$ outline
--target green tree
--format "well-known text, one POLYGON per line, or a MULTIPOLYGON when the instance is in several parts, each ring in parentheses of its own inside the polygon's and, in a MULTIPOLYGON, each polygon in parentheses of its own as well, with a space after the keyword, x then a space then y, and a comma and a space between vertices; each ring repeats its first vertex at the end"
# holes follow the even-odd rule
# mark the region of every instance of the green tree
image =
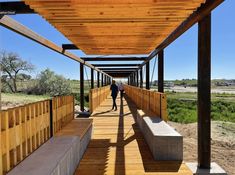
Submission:
POLYGON ((23 60, 15 53, 10 52, 8 53, 4 51, 0 53, 0 63, 2 74, 2 82, 8 86, 12 93, 13 91, 13 93, 17 92, 17 82, 25 78, 28 79, 30 76, 26 74, 34 69, 34 66, 28 62, 23 60))
POLYGON ((48 94, 52 96, 65 95, 69 94, 71 93, 71 89, 70 84, 63 76, 55 74, 56 73, 48 69, 47 69, 43 71, 42 71, 38 77, 37 92, 37 93, 42 94, 48 94))

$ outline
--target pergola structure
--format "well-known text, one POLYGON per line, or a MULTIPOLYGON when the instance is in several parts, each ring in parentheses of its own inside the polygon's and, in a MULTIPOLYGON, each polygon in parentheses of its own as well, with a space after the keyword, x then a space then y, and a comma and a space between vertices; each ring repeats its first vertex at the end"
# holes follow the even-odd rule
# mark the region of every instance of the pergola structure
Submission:
POLYGON ((81 109, 84 110, 84 106, 83 102, 84 96, 84 66, 91 67, 91 88, 94 88, 94 71, 97 71, 97 86, 100 87, 100 76, 102 77, 101 85, 109 85, 112 77, 124 77, 128 78, 128 84, 130 85, 143 87, 143 66, 146 66, 146 89, 150 89, 149 80, 149 61, 156 56, 158 56, 158 92, 164 92, 164 49, 191 27, 198 22, 198 166, 201 168, 210 168, 211 158, 211 148, 210 107, 211 103, 210 98, 211 66, 211 11, 221 4, 224 0, 111 0, 103 0, 99 1, 93 0, 79 0, 75 1, 63 0, 58 1, 52 0, 26 0, 21 2, 0 2, 1 9, 0 24, 5 27, 26 37, 80 63, 80 71, 81 109), (31 14, 36 13, 40 15, 65 36, 70 40, 72 44, 65 44, 58 46, 27 28, 6 15, 23 14, 31 14), (67 51, 70 49, 80 49, 88 55, 126 55, 122 56, 94 57, 96 56, 79 57, 67 51), (115 64, 111 61, 144 61, 140 64, 115 64), (90 61, 109 61, 109 64, 91 64, 90 61), (137 56, 127 56, 130 54, 137 54, 137 56), (138 56, 139 54, 148 56, 138 56))

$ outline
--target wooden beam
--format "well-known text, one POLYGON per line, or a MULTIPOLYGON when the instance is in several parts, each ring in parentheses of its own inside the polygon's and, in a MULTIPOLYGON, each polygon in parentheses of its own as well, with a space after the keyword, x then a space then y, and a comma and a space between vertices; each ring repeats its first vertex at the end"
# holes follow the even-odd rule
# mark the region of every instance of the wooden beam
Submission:
POLYGON ((99 67, 137 67, 141 65, 142 64, 92 64, 93 66, 101 68, 99 67))
POLYGON ((91 89, 94 89, 94 71, 91 67, 91 89))
POLYGON ((116 78, 121 77, 119 78, 127 77, 131 74, 129 73, 109 73, 109 75, 116 78))
POLYGON ((165 51, 161 50, 158 55, 158 92, 164 92, 164 52, 165 51))
POLYGON ((152 51, 145 62, 143 62, 141 66, 143 66, 149 61, 157 55, 159 51, 163 50, 165 48, 179 37, 190 28, 199 21, 203 19, 206 16, 211 13, 211 11, 225 1, 223 0, 207 0, 206 3, 199 7, 197 11, 196 11, 191 15, 180 25, 163 41, 160 45, 156 47, 154 51, 152 51))
POLYGON ((52 50, 65 56, 78 62, 82 63, 87 66, 97 71, 102 72, 102 71, 90 64, 84 61, 84 60, 77 56, 69 52, 63 50, 63 48, 58 46, 49 40, 39 35, 23 25, 19 23, 13 19, 5 15, 1 18, 0 19, 0 25, 5 27, 21 35, 38 43, 52 50))
POLYGON ((27 5, 23 2, 19 1, 19 2, 17 1, 15 2, 0 2, 0 14, 7 15, 25 14, 34 14, 35 12, 34 10, 29 7, 29 5, 27 5))
POLYGON ((125 70, 131 71, 135 71, 138 69, 136 68, 100 68, 100 70, 105 71, 110 71, 108 70, 115 71, 127 71, 125 70))
POLYGON ((81 2, 60 0, 61 1, 43 0, 24 0, 48 21, 65 35, 69 40, 80 48, 86 53, 92 56, 99 55, 108 55, 139 54, 144 54, 149 53, 158 45, 183 21, 200 6, 200 4, 205 2, 205 0, 196 0, 192 1, 182 0, 174 0, 165 2, 149 0, 139 3, 139 1, 111 1, 106 1, 106 3, 94 3, 94 1, 85 1, 81 2))
POLYGON ((125 71, 125 72, 112 71, 108 71, 110 72, 105 72, 110 75, 110 73, 123 74, 130 74, 134 72, 125 71))
POLYGON ((104 72, 116 72, 121 73, 124 72, 122 73, 131 72, 135 72, 135 70, 104 70, 104 72))
POLYGON ((211 16, 210 14, 199 21, 198 28, 198 166, 201 168, 205 168, 209 169, 211 160, 211 113, 210 115, 211 109, 211 16))
POLYGON ((80 110, 83 111, 84 111, 84 66, 81 62, 80 64, 80 110))
POLYGON ((79 49, 76 45, 72 44, 62 44, 63 51, 64 50, 79 50, 79 49))
POLYGON ((83 59, 85 61, 144 61, 148 58, 146 57, 102 57, 104 58, 98 57, 81 57, 81 59, 83 59))
POLYGON ((147 62, 146 65, 146 89, 150 89, 150 80, 149 75, 150 77, 149 73, 150 75, 149 70, 149 62, 147 62))

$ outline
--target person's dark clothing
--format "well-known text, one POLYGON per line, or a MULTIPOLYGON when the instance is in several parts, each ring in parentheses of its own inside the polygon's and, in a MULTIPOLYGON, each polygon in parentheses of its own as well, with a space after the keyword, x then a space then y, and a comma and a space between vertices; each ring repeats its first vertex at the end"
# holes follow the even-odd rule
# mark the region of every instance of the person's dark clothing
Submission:
POLYGON ((118 86, 116 84, 112 84, 110 88, 111 92, 111 96, 114 97, 116 97, 118 93, 118 86))
POLYGON ((116 108, 114 109, 117 110, 116 99, 117 95, 116 97, 112 96, 113 102, 113 103, 112 109, 116 108))
POLYGON ((110 88, 111 92, 111 94, 113 101, 113 105, 112 109, 114 109, 114 107, 116 111, 117 110, 116 99, 118 92, 118 86, 116 84, 112 84, 110 88))

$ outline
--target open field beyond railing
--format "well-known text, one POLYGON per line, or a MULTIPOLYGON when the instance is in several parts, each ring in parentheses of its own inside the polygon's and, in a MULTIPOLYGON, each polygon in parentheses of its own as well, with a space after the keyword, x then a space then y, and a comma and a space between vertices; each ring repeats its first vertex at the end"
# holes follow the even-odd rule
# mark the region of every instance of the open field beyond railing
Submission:
POLYGON ((91 114, 104 100, 105 100, 110 93, 110 86, 104 86, 106 87, 94 88, 96 89, 91 89, 89 95, 89 106, 91 114))
POLYGON ((162 119, 166 121, 168 120, 167 107, 167 101, 166 94, 148 90, 137 87, 126 85, 125 84, 124 88, 127 95, 137 106, 139 108, 146 112, 148 112, 152 113, 157 116, 161 117, 162 119))
POLYGON ((50 100, 46 100, 28 104, 25 105, 7 109, 0 112, 0 126, 1 130, 0 139, 0 175, 4 174, 14 167, 26 157, 49 139, 53 134, 57 132, 66 124, 73 119, 74 115, 74 96, 63 96, 61 97, 56 97, 50 100))

